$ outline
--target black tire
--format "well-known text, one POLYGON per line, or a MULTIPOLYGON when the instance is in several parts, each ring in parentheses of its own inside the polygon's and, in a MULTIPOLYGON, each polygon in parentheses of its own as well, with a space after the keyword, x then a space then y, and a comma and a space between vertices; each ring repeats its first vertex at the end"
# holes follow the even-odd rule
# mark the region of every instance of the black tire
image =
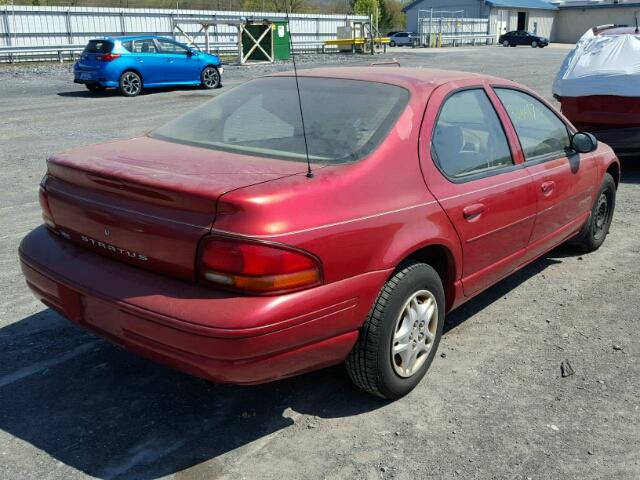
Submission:
POLYGON ((578 250, 584 252, 589 252, 597 250, 604 242, 609 231, 615 207, 616 189, 616 185, 614 179, 609 173, 605 173, 604 177, 589 218, 578 235, 568 242, 569 244, 578 250))
POLYGON ((531 47, 533 48, 537 48, 539 44, 538 43, 538 42, 534 40, 533 42, 532 40, 531 47))
POLYGON ((512 44, 510 44, 510 47, 514 47, 514 48, 518 45, 512 44))
POLYGON ((119 84, 119 90, 122 95, 128 97, 134 97, 140 94, 142 90, 143 86, 143 82, 141 76, 137 73, 133 71, 129 70, 122 73, 120 77, 119 84))
POLYGON ((102 86, 98 84, 85 84, 85 86, 90 92, 95 94, 99 94, 103 93, 106 89, 102 86))
POLYGON ((509 47, 510 45, 509 41, 508 40, 504 40, 502 43, 503 46, 505 47, 509 47))
MULTIPOLYGON (((427 371, 435 355, 443 331, 445 312, 445 297, 441 279, 432 267, 423 263, 415 263, 401 268, 384 286, 378 296, 361 330, 359 338, 346 361, 347 372, 354 384, 366 392, 390 400, 399 398, 409 393, 420 381, 427 371), (420 358, 419 367, 409 376, 401 376, 397 371, 402 368, 397 361, 398 354, 392 357, 392 349, 398 345, 395 336, 399 334, 404 321, 409 317, 401 316, 410 299, 421 292, 428 293, 435 302, 436 311, 431 315, 427 326, 431 331, 431 340, 425 340, 425 345, 430 345, 420 358), (437 322, 433 329, 429 328, 433 320, 437 322)), ((416 338, 409 336, 406 350, 416 349, 416 338)), ((416 321, 409 328, 414 336, 416 336, 416 321)))
POLYGON ((389 42, 389 46, 391 47, 395 47, 396 46, 396 42, 392 40, 389 42))
POLYGON ((214 66, 206 66, 201 73, 201 86, 206 89, 213 89, 221 87, 221 77, 218 69, 214 66))

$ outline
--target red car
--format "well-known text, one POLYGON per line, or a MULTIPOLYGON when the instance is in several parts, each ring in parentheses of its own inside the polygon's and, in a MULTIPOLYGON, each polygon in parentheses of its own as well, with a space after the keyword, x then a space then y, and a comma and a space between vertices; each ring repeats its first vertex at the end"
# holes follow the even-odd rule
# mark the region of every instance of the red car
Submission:
POLYGON ((588 130, 596 135, 598 139, 609 144, 620 158, 637 157, 640 153, 640 91, 638 87, 637 54, 640 36, 635 27, 610 26, 593 29, 593 39, 589 46, 574 54, 584 58, 579 70, 563 82, 562 78, 556 81, 564 93, 556 92, 554 96, 561 104, 561 112, 578 128, 588 130))
POLYGON ((507 80, 462 72, 379 67, 306 70, 299 78, 304 116, 303 130, 294 76, 283 74, 261 78, 233 89, 146 136, 73 150, 51 157, 39 192, 45 224, 23 239, 19 253, 27 283, 40 300, 79 325, 147 357, 212 381, 246 384, 265 382, 345 362, 349 373, 358 387, 389 400, 407 394, 420 380, 434 359, 447 312, 568 239, 584 251, 596 250, 606 238, 612 216, 621 167, 611 149, 588 134, 576 133, 571 124, 532 91, 507 80), (312 175, 308 174, 305 132, 312 175))

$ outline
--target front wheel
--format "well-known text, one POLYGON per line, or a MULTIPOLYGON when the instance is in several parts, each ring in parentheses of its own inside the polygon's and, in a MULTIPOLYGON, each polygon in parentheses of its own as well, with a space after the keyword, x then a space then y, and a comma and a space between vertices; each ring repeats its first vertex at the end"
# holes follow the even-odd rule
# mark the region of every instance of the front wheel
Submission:
POLYGON ((395 47, 396 46, 396 42, 392 40, 392 41, 389 42, 389 46, 391 47, 395 47))
POLYGON ((385 285, 379 294, 361 331, 360 336, 346 362, 347 371, 351 379, 358 387, 367 392, 386 399, 397 399, 409 393, 420 381, 427 371, 435 355, 442 334, 444 323, 445 299, 442 283, 436 271, 429 265, 422 263, 416 263, 405 267, 394 275, 385 285))
POLYGON ((607 172, 604 177, 594 205, 590 214, 589 218, 579 234, 573 239, 569 243, 580 251, 589 252, 596 250, 603 244, 610 227, 615 206, 616 190, 616 185, 612 176, 607 172))
POLYGON ((119 82, 119 89, 122 95, 128 97, 134 97, 140 94, 142 90, 142 80, 140 76, 135 72, 131 71, 125 71, 121 76, 119 82))
POLYGON ((201 84, 204 88, 209 89, 214 89, 220 87, 221 81, 220 74, 217 68, 212 66, 208 66, 202 71, 201 78, 201 84))
POLYGON ((538 42, 536 41, 532 41, 531 46, 533 48, 537 48, 538 46, 538 42))

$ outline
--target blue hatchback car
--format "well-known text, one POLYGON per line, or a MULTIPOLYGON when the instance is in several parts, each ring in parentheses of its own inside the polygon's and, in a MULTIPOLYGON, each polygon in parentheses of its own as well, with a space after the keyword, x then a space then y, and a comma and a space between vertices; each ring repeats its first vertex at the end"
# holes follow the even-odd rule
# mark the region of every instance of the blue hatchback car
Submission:
POLYGON ((90 92, 99 93, 108 88, 117 88, 125 96, 132 97, 137 95, 145 88, 178 85, 199 85, 209 89, 221 87, 221 75, 223 71, 219 57, 190 47, 168 38, 147 35, 147 36, 108 37, 89 41, 79 60, 74 64, 74 82, 84 84, 90 92))

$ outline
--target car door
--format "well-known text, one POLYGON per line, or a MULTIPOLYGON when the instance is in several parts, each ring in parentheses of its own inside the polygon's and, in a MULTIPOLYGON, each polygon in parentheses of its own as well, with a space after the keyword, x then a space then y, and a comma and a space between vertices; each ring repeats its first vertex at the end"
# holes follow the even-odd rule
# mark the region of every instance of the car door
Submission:
POLYGON ((580 155, 570 149, 572 129, 562 118, 540 99, 530 93, 510 87, 493 86, 494 91, 504 106, 516 132, 523 154, 525 167, 532 177, 537 198, 537 210, 536 219, 525 261, 538 256, 561 242, 578 229, 588 217, 594 200, 597 166, 592 154, 580 155))
POLYGON ((153 38, 133 39, 132 44, 133 62, 132 66, 138 70, 142 77, 144 85, 158 84, 161 80, 161 75, 163 64, 156 45, 153 38))
POLYGON ((155 39, 164 62, 165 68, 164 78, 166 82, 170 83, 191 82, 199 81, 200 75, 198 67, 198 59, 191 55, 188 49, 174 42, 164 39, 155 39))
POLYGON ((525 252, 533 227, 536 210, 536 199, 530 175, 521 165, 522 160, 513 149, 516 134, 511 130, 504 131, 503 122, 506 113, 495 109, 496 96, 481 84, 462 82, 439 87, 432 95, 425 111, 420 143, 420 155, 425 182, 453 224, 460 240, 463 252, 462 284, 465 295, 470 296, 486 288, 515 270, 525 252))

